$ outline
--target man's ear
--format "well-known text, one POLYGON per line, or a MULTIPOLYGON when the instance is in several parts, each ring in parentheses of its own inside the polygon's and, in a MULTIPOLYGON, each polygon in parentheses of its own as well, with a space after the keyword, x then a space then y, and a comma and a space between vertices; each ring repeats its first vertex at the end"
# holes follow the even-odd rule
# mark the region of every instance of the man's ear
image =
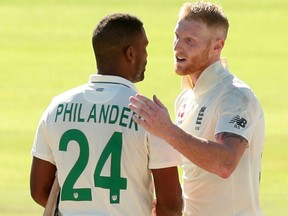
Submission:
POLYGON ((221 51, 223 48, 225 43, 223 39, 221 38, 222 39, 218 39, 215 41, 214 50, 214 51, 221 52, 221 51))
POLYGON ((132 46, 128 46, 125 51, 125 55, 128 61, 133 62, 134 62, 135 54, 135 50, 132 46))

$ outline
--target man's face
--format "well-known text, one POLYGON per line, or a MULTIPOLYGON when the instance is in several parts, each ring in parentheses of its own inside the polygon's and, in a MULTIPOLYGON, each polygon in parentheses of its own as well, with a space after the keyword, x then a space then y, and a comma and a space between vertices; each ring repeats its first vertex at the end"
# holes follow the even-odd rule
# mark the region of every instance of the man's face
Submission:
POLYGON ((212 34, 211 32, 204 22, 200 21, 192 20, 186 20, 180 19, 175 27, 174 50, 174 54, 175 62, 174 66, 175 72, 179 75, 184 75, 195 74, 199 76, 211 63, 212 59, 212 34))
POLYGON ((147 59, 148 54, 147 52, 148 40, 144 28, 143 31, 139 37, 135 42, 134 46, 136 51, 135 66, 135 75, 134 73, 132 82, 136 83, 137 82, 142 81, 144 78, 144 73, 146 69, 147 59))

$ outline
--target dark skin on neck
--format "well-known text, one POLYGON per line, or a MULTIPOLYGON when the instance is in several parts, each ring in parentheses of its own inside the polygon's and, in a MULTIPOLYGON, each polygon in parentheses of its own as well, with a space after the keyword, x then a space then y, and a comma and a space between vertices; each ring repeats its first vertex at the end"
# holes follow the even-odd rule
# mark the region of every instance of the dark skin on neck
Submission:
POLYGON ((133 74, 134 57, 135 57, 134 49, 132 46, 128 46, 126 49, 116 48, 113 50, 112 54, 107 57, 101 57, 97 56, 97 64, 98 74, 106 75, 119 76, 132 82, 133 82, 133 80, 131 76, 131 74, 133 74))

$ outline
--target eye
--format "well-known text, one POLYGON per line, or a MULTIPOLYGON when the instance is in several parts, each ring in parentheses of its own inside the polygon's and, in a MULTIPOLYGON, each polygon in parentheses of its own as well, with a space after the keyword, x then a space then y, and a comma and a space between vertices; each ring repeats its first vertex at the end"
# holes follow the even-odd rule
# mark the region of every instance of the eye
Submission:
POLYGON ((193 39, 189 37, 187 39, 186 37, 186 42, 191 43, 193 42, 193 39))
POLYGON ((190 37, 186 37, 188 38, 185 38, 186 43, 190 45, 191 45, 191 46, 196 44, 196 40, 190 37))

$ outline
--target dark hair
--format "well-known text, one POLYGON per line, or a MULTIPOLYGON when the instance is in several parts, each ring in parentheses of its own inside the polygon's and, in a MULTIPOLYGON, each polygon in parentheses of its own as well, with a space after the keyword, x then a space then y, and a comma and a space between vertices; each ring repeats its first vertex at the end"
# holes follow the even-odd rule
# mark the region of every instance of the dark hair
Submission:
POLYGON ((126 48, 131 45, 134 39, 142 32, 143 28, 143 23, 136 17, 128 14, 120 13, 113 13, 115 14, 108 15, 102 19, 96 27, 93 33, 92 42, 93 47, 96 59, 99 58, 105 58, 110 56, 116 51, 122 50, 126 48))

